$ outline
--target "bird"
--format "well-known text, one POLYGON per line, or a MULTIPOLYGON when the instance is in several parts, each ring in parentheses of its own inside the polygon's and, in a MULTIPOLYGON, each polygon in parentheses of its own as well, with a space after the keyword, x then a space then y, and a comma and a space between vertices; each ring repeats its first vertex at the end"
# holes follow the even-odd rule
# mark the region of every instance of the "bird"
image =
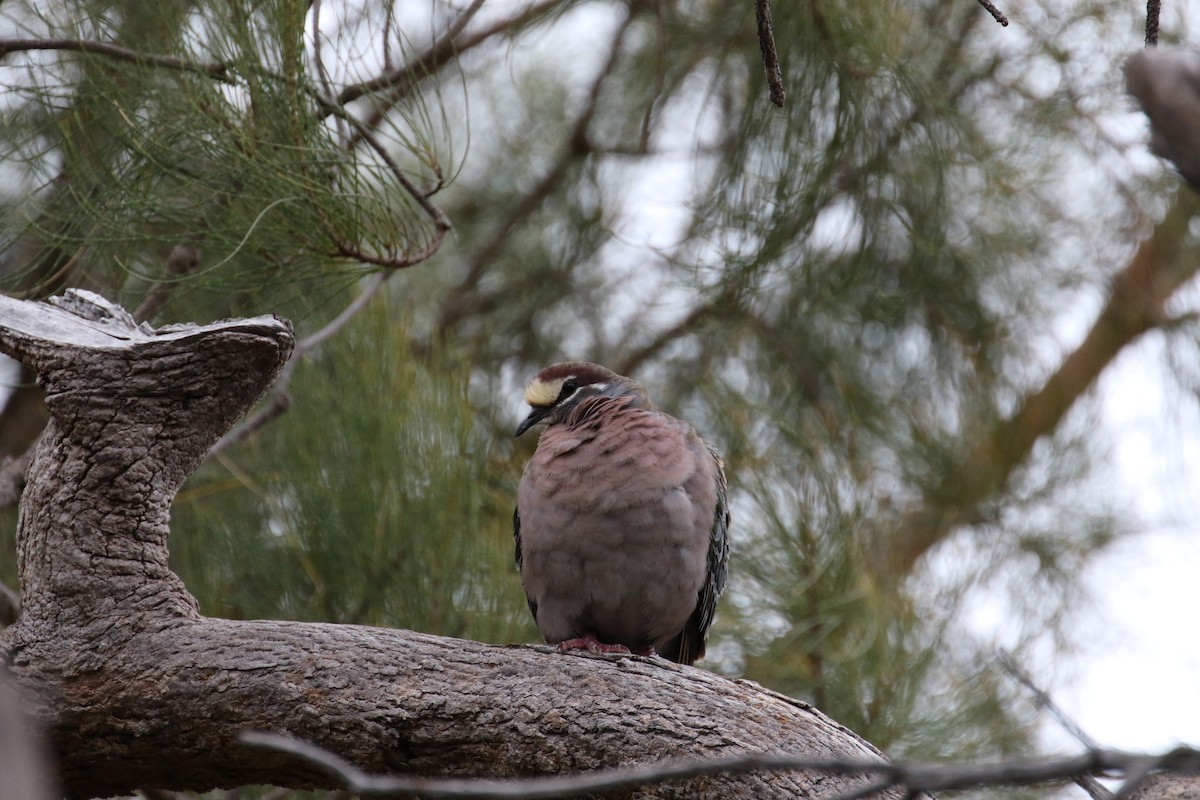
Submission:
POLYGON ((688 423, 657 410, 641 384, 592 362, 563 362, 543 368, 525 387, 524 398, 532 409, 515 431, 518 438, 539 423, 544 426, 519 484, 513 522, 515 558, 531 613, 545 641, 561 649, 658 656, 689 666, 703 656, 718 600, 727 583, 730 521, 727 486, 722 458, 688 423))
POLYGON ((1200 191, 1200 54, 1190 51, 1147 48, 1129 57, 1124 66, 1127 91, 1137 99, 1150 122, 1151 132, 1151 151, 1172 162, 1194 190, 1200 191))

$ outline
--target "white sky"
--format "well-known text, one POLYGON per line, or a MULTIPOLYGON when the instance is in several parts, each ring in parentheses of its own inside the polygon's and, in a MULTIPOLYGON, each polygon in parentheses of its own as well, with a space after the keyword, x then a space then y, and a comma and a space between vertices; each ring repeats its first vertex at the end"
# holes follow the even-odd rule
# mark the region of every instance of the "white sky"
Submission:
MULTIPOLYGON (((1160 342, 1151 338, 1132 347, 1102 376, 1099 386, 1104 424, 1114 435, 1113 458, 1104 477, 1119 496, 1132 498, 1131 516, 1144 520, 1139 533, 1119 543, 1092 565, 1086 577, 1097 603, 1083 636, 1084 650, 1049 686, 1056 700, 1087 733, 1103 745, 1158 752, 1180 743, 1200 744, 1200 648, 1195 644, 1196 614, 1200 607, 1200 503, 1200 431, 1195 412, 1195 399, 1174 397, 1166 390, 1160 342)), ((1047 736, 1056 743, 1069 744, 1058 731, 1050 730, 1047 736)))

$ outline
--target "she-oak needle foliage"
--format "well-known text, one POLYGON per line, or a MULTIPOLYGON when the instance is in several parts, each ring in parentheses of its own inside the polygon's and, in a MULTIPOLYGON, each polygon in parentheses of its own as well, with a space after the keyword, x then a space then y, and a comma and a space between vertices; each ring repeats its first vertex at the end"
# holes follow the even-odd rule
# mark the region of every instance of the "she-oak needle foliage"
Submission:
POLYGON ((414 359, 406 348, 407 324, 389 303, 376 303, 297 372, 291 410, 248 446, 237 449, 194 477, 175 502, 172 553, 184 581, 202 600, 206 614, 239 618, 273 617, 396 626, 498 643, 527 637, 525 604, 512 565, 511 500, 488 474, 489 454, 466 391, 469 372, 467 365, 414 359))
POLYGON ((46 12, 36 3, 4 4, 0 19, 23 34, 93 39, 227 70, 220 75, 86 53, 10 57, 0 142, 15 188, 0 194, 2 288, 35 296, 84 284, 166 322, 277 312, 311 333, 351 301, 353 279, 381 261, 436 249, 429 261, 397 274, 373 305, 297 367, 287 414, 204 467, 176 502, 172 551, 179 570, 207 613, 389 624, 492 641, 534 640, 512 564, 510 503, 529 444, 511 442, 521 381, 560 358, 589 358, 641 379, 664 409, 688 418, 724 451, 732 484, 734 552, 729 591, 718 613, 708 665, 808 699, 894 756, 1003 756, 1030 747, 1036 720, 990 657, 994 641, 1069 643, 1068 612, 1080 605, 1079 571, 1120 529, 1088 483, 1088 460, 1103 448, 1084 400, 1012 466, 961 469, 1056 363, 1044 344, 1063 308, 1104 285, 1135 239, 1149 181, 1090 168, 1128 154, 1102 133, 1118 105, 1118 62, 1139 21, 1115 3, 1019 5, 1029 24, 1001 30, 976 3, 839 0, 775 4, 775 33, 789 99, 783 111, 769 107, 748 3, 540 0, 474 16, 478 5, 208 1, 160 5, 72 1, 46 12), (1009 614, 1001 631, 970 630, 962 616, 982 591, 1009 614), (166 254, 182 243, 201 252, 195 271, 169 273, 166 254), (898 544, 931 530, 932 546, 906 558, 898 544), (455 226, 439 248, 431 201, 455 226))

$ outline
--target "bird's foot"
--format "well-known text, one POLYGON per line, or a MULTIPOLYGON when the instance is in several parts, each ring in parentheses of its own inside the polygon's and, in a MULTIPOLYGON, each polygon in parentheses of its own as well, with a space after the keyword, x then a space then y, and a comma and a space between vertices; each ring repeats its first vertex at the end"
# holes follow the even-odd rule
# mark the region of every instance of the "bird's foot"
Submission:
POLYGON ((564 652, 572 650, 587 650, 587 652, 630 655, 631 651, 626 646, 618 644, 608 644, 600 642, 594 635, 590 634, 582 637, 566 640, 558 644, 559 651, 564 652))
POLYGON ((648 646, 639 651, 638 655, 646 657, 658 657, 658 654, 656 650, 653 646, 648 646))

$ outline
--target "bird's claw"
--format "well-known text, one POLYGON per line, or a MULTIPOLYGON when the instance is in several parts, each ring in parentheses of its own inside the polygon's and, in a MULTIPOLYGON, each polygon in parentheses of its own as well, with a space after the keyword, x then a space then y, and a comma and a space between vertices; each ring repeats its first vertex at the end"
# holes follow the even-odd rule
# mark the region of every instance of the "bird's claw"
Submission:
POLYGON ((630 649, 623 645, 602 643, 592 634, 587 636, 566 640, 558 644, 559 652, 566 652, 572 650, 586 650, 593 653, 598 653, 631 655, 630 649))

